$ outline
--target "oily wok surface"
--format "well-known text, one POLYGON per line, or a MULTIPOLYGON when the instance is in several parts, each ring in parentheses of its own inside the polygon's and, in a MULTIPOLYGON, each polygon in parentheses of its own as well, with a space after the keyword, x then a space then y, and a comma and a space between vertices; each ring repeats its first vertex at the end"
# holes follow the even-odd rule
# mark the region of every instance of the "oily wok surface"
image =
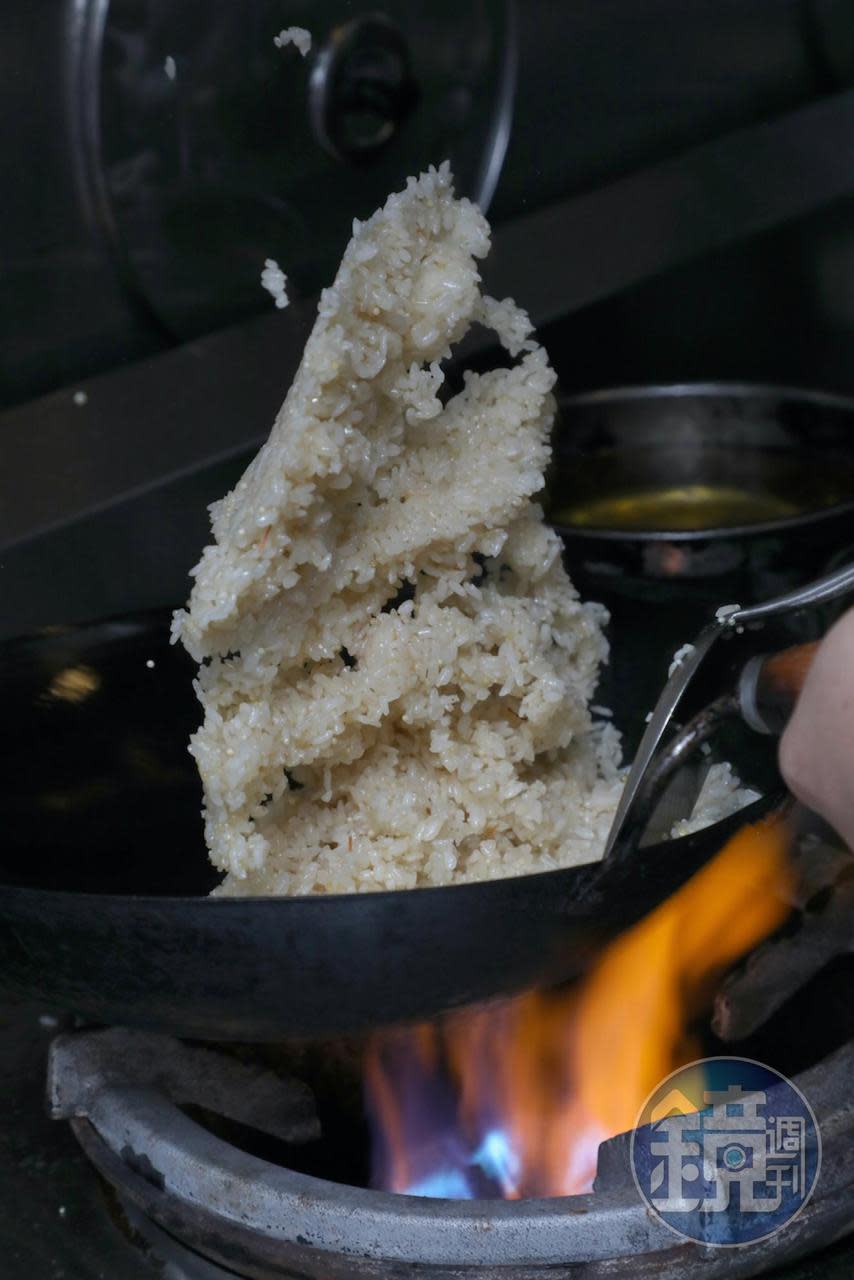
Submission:
POLYGON ((194 666, 181 650, 168 644, 168 611, 49 631, 0 645, 0 690, 5 710, 0 777, 0 983, 10 994, 35 996, 92 1021, 132 1025, 205 1039, 275 1040, 293 1036, 328 1034, 410 1019, 583 972, 603 940, 637 919, 691 875, 751 813, 745 812, 694 836, 648 848, 625 866, 605 875, 598 864, 486 883, 404 891, 300 898, 208 898, 218 878, 203 848, 200 783, 186 743, 201 714, 191 687, 194 666))

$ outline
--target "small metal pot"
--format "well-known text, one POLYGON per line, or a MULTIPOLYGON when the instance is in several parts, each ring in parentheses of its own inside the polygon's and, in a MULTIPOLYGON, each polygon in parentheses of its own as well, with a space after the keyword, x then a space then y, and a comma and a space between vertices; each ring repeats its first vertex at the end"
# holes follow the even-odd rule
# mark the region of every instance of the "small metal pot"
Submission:
MULTIPOLYGON (((854 400, 818 392, 742 384, 705 383, 627 388, 595 392, 561 400, 554 435, 554 455, 547 491, 547 511, 564 542, 567 570, 584 598, 603 600, 611 612, 612 671, 631 674, 631 691, 606 675, 599 697, 634 707, 653 704, 674 650, 691 637, 718 606, 732 602, 747 605, 790 589, 854 557, 854 400), (741 495, 739 520, 705 528, 610 527, 593 524, 601 498, 670 489, 695 493, 724 487, 741 495), (757 520, 744 517, 751 495, 755 495, 757 520)), ((827 625, 828 618, 815 615, 787 624, 797 638, 811 638, 827 625)), ((629 726, 629 740, 643 724, 629 726)))

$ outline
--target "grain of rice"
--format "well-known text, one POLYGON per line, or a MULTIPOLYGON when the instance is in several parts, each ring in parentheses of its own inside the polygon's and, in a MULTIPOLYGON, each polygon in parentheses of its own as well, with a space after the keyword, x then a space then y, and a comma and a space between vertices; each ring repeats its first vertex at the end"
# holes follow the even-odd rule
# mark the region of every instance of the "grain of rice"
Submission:
POLYGON ((265 262, 261 275, 261 285, 274 299, 276 307, 280 309, 287 307, 289 303, 287 292, 287 277, 274 259, 268 258, 265 262))
POLYGON ((691 643, 684 644, 675 652, 668 669, 668 679, 683 665, 686 658, 695 651, 695 646, 691 643))

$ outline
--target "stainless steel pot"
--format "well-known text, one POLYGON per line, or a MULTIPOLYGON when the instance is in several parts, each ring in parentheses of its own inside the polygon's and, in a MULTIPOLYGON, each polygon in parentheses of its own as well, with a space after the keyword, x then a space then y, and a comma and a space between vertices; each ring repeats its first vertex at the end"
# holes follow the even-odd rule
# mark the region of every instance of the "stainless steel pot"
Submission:
MULTIPOLYGON (((611 644, 616 658, 599 694, 603 701, 627 702, 619 681, 631 672, 631 707, 653 704, 673 653, 723 603, 749 604, 782 593, 820 575, 854 556, 854 401, 838 396, 789 388, 741 384, 705 383, 623 388, 562 399, 554 437, 554 458, 548 486, 547 509, 563 540, 568 571, 583 597, 602 600, 612 613, 611 644), (740 497, 737 521, 704 528, 618 527, 595 523, 602 498, 670 491, 670 512, 680 491, 687 506, 703 491, 728 490, 740 497)), ((781 642, 813 638, 831 619, 816 615, 788 619, 781 642)), ((630 742, 638 737, 644 722, 637 718, 625 728, 630 742)))

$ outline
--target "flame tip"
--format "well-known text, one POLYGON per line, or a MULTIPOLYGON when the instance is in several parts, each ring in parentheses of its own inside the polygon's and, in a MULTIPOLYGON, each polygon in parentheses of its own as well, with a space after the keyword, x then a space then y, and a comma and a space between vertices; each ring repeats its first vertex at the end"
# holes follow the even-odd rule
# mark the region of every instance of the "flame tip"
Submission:
POLYGON ((787 856, 792 836, 787 814, 778 812, 739 829, 709 863, 648 916, 609 945, 583 983, 567 992, 532 991, 508 1001, 458 1012, 440 1022, 373 1036, 366 1066, 369 1108, 376 1131, 377 1184, 416 1195, 462 1198, 575 1195, 592 1189, 601 1141, 633 1128, 647 1097, 672 1072, 702 1055, 687 1026, 711 1001, 714 983, 730 966, 784 921, 793 875, 787 856))

